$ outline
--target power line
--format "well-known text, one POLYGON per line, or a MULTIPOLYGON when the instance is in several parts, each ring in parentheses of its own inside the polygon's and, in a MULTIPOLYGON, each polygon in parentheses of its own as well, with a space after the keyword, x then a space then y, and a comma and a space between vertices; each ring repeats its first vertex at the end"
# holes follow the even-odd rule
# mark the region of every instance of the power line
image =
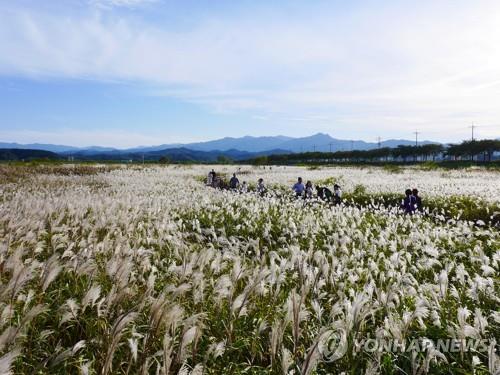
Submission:
MULTIPOLYGON (((500 130, 500 125, 495 125, 489 124, 491 125, 484 125, 484 124, 479 127, 484 128, 499 128, 500 130)), ((477 125, 476 127, 478 127, 477 125)))

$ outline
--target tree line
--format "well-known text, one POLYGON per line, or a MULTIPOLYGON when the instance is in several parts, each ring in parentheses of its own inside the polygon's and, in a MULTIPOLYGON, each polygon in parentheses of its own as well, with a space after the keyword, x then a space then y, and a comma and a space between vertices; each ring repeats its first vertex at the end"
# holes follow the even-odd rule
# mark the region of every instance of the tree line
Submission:
POLYGON ((328 152, 311 152, 291 154, 284 154, 265 156, 260 157, 250 160, 255 164, 264 164, 273 163, 277 164, 309 162, 386 162, 391 161, 408 162, 446 160, 469 160, 489 162, 493 160, 495 152, 500 152, 500 140, 490 140, 477 140, 465 141, 460 144, 452 144, 448 145, 436 144, 427 144, 416 146, 401 145, 394 148, 387 147, 368 150, 359 150, 328 152))

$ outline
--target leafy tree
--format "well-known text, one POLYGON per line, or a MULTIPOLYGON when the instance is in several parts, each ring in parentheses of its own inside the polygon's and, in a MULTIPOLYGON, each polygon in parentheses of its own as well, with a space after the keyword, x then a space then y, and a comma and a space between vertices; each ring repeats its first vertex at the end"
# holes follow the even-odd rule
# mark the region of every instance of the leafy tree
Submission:
POLYGON ((482 141, 477 141, 477 150, 478 152, 483 154, 483 160, 485 161, 489 161, 491 162, 494 152, 499 152, 500 150, 500 140, 480 140, 482 141))
MULTIPOLYGON (((269 160, 268 156, 260 156, 254 159, 254 164, 257 165, 265 165, 269 164, 269 160)), ((282 156, 286 157, 286 155, 279 155, 282 156)))
POLYGON ((444 148, 441 144, 427 144, 425 145, 419 146, 419 153, 423 158, 424 161, 427 161, 429 156, 431 156, 433 161, 435 161, 436 156, 437 156, 443 152, 444 148))
POLYGON ((159 158, 159 163, 162 164, 168 164, 172 161, 168 158, 169 157, 163 156, 159 158))
POLYGON ((230 164, 234 161, 232 159, 227 156, 223 155, 219 155, 217 158, 217 162, 221 164, 230 164))
POLYGON ((337 151, 332 153, 320 152, 311 152, 290 154, 271 155, 267 157, 263 156, 251 160, 254 164, 261 165, 272 163, 280 164, 293 163, 321 163, 344 162, 380 162, 387 161, 391 158, 395 161, 401 161, 406 162, 412 159, 416 160, 419 159, 425 162, 431 158, 434 162, 439 155, 443 155, 454 159, 471 158, 477 155, 482 155, 482 160, 487 161, 491 161, 494 153, 500 151, 500 141, 496 140, 482 140, 480 141, 466 141, 459 144, 453 144, 445 146, 440 144, 428 144, 419 146, 401 145, 395 148, 385 148, 366 150, 337 151))
POLYGON ((413 146, 411 146, 399 145, 397 148, 393 149, 393 156, 396 158, 402 158, 405 163, 409 157, 416 155, 415 151, 413 146))

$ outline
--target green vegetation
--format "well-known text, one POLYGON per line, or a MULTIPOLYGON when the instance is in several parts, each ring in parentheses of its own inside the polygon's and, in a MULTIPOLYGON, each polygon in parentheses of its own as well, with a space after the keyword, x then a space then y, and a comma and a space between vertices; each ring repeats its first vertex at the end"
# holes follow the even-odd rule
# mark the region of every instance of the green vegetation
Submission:
POLYGON ((402 173, 403 169, 402 170, 401 166, 394 164, 384 164, 383 166, 383 170, 390 173, 394 173, 399 174, 397 173, 402 173))
POLYGON ((158 161, 160 165, 161 164, 170 164, 171 162, 170 158, 166 157, 167 156, 164 156, 160 157, 158 161))
POLYGON ((219 155, 217 158, 217 163, 220 164, 231 164, 235 161, 229 157, 224 155, 219 155))
POLYGON ((315 166, 329 164, 348 164, 357 165, 382 163, 386 166, 410 163, 424 163, 424 168, 435 168, 440 167, 453 168, 457 165, 463 166, 469 160, 468 165, 480 163, 489 165, 490 168, 500 168, 500 161, 493 160, 493 153, 500 151, 500 140, 483 140, 479 141, 467 141, 460 144, 447 147, 437 144, 429 144, 418 146, 399 146, 395 148, 383 148, 368 150, 360 150, 329 152, 312 152, 289 154, 271 155, 265 158, 256 158, 248 162, 261 165, 264 163, 280 165, 311 165, 315 166), (443 160, 437 161, 439 155, 443 160))
POLYGON ((96 175, 102 173, 106 173, 123 167, 118 166, 108 165, 79 164, 65 165, 59 162, 48 163, 44 161, 34 161, 32 162, 23 162, 4 164, 0 164, 0 183, 11 183, 37 175, 77 176, 96 175))
MULTIPOLYGON (((476 223, 482 223, 494 226, 500 226, 500 205, 489 203, 482 199, 476 197, 460 196, 449 196, 447 197, 426 197, 423 203, 425 212, 428 216, 442 220, 449 220, 449 219, 470 221, 476 223)), ((360 207, 399 207, 403 198, 403 194, 389 193, 367 193, 366 188, 362 185, 357 185, 353 192, 345 193, 344 198, 347 203, 351 203, 360 207)))

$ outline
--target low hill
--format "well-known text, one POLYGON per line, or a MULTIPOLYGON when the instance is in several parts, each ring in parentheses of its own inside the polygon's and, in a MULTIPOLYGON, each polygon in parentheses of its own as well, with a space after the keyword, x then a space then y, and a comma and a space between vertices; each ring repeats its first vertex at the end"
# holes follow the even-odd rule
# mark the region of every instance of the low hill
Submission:
POLYGON ((0 151, 0 160, 5 161, 31 160, 36 159, 51 159, 55 160, 57 159, 61 159, 61 156, 53 152, 43 150, 29 149, 18 149, 2 148, 0 151))

